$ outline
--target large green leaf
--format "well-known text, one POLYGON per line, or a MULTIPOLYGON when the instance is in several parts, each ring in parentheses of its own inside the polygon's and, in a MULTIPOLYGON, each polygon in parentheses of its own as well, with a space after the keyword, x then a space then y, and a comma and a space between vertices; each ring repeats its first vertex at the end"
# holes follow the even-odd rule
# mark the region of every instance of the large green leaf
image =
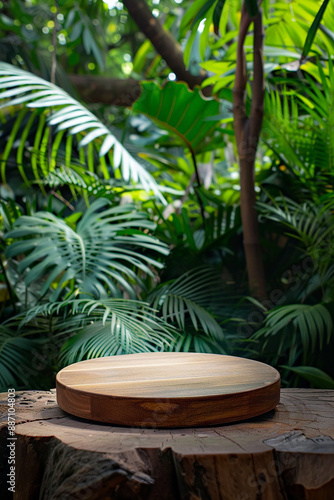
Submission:
POLYGON ((168 82, 163 88, 153 82, 142 82, 142 92, 139 98, 133 105, 133 109, 148 116, 162 127, 178 135, 190 149, 196 152, 201 150, 212 134, 217 124, 217 115, 219 115, 219 102, 211 98, 204 98, 201 94, 199 89, 190 90, 186 84, 182 82, 168 82))
POLYGON ((110 201, 100 198, 93 203, 80 219, 75 230, 63 220, 48 212, 38 212, 33 215, 20 217, 14 224, 14 229, 7 234, 7 238, 16 240, 8 246, 6 253, 7 257, 13 257, 19 254, 26 255, 19 263, 19 272, 27 271, 25 282, 27 286, 35 280, 45 279, 41 295, 45 294, 53 283, 58 283, 50 299, 56 301, 65 286, 71 282, 76 284, 71 289, 90 294, 95 298, 106 294, 105 288, 117 297, 120 293, 116 285, 123 287, 134 299, 136 296, 134 284, 143 284, 138 276, 138 271, 152 276, 151 266, 162 267, 162 263, 152 257, 152 253, 168 255, 168 247, 152 236, 144 233, 155 229, 155 224, 148 220, 147 214, 136 211, 136 206, 128 205, 112 207, 110 201))
POLYGON ((226 2, 226 0, 218 0, 217 5, 216 3, 215 9, 213 13, 213 23, 216 30, 216 32, 219 26, 222 13, 223 10, 226 2))
MULTIPOLYGON (((21 110, 11 132, 1 159, 1 174, 5 181, 6 162, 15 140, 20 140, 21 147, 17 153, 17 162, 23 178, 27 183, 27 178, 21 166, 22 154, 27 135, 32 128, 34 121, 38 119, 38 126, 33 147, 32 166, 36 178, 38 178, 37 169, 37 158, 40 158, 42 172, 45 177, 55 166, 55 160, 60 144, 64 140, 62 136, 66 131, 68 139, 66 143, 66 150, 72 147, 72 135, 79 139, 78 149, 91 147, 90 154, 95 149, 100 159, 102 172, 105 177, 109 177, 105 157, 109 158, 109 153, 113 151, 112 164, 115 173, 119 175, 127 182, 141 183, 143 188, 149 191, 152 190, 163 199, 158 186, 153 178, 142 165, 133 158, 107 126, 103 123, 83 105, 59 87, 39 77, 21 69, 6 63, 0 62, 0 98, 3 102, 0 108, 8 108, 15 111, 16 107, 21 110), (38 111, 28 121, 20 137, 18 133, 24 116, 30 110, 38 111), (53 139, 51 159, 47 158, 48 149, 53 139), (54 137, 50 135, 50 126, 54 127, 57 133, 54 137), (38 114, 42 109, 49 112, 46 122, 44 114, 38 114)), ((94 157, 90 156, 90 165, 94 168, 94 157)))
POLYGON ((198 22, 202 21, 203 17, 204 19, 208 11, 212 6, 213 4, 217 2, 217 0, 206 0, 205 4, 201 7, 194 18, 192 22, 191 28, 192 28, 197 25, 198 22))

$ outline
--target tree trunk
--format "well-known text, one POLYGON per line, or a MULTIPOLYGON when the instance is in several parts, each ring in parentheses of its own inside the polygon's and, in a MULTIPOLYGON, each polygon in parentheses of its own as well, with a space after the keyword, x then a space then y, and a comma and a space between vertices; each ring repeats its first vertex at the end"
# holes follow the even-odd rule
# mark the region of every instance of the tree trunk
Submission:
MULTIPOLYGON (((14 500, 194 500, 329 500, 334 498, 334 429, 332 423, 334 408, 334 391, 305 389, 283 389, 277 409, 262 416, 236 424, 215 427, 165 430, 111 426, 69 416, 56 405, 55 391, 33 391, 16 394, 16 429, 15 454, 16 490, 14 500)), ((0 409, 2 413, 0 472, 2 499, 10 498, 7 482, 9 447, 7 421, 7 394, 2 394, 0 409)))
POLYGON ((255 158, 263 119, 264 93, 263 58, 262 52, 263 38, 262 13, 260 9, 255 19, 251 19, 248 14, 244 3, 242 11, 237 51, 236 77, 233 92, 233 102, 234 124, 240 167, 241 211, 244 239, 244 249, 246 258, 249 286, 251 293, 259 300, 266 299, 266 282, 261 247, 257 213, 255 207, 255 158), (253 91, 250 117, 247 116, 245 107, 247 76, 246 61, 244 47, 245 39, 252 21, 254 22, 253 65, 253 91))
POLYGON ((258 217, 255 207, 256 197, 254 187, 254 160, 249 161, 244 158, 239 158, 240 170, 240 201, 241 215, 243 230, 243 242, 248 276, 249 286, 252 293, 258 300, 264 300, 266 297, 266 282, 262 257, 262 251, 259 232, 258 217))

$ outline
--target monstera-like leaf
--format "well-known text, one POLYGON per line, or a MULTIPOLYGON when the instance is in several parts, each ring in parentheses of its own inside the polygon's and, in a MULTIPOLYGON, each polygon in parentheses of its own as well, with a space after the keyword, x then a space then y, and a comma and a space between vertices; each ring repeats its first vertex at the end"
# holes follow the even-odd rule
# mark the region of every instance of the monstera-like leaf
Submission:
POLYGON ((139 98, 133 105, 134 110, 144 114, 156 122, 162 127, 178 135, 191 150, 195 152, 199 152, 205 143, 212 135, 217 124, 219 112, 219 102, 214 99, 203 97, 199 89, 190 90, 186 84, 182 82, 169 82, 162 88, 154 82, 142 82, 142 92, 139 98))

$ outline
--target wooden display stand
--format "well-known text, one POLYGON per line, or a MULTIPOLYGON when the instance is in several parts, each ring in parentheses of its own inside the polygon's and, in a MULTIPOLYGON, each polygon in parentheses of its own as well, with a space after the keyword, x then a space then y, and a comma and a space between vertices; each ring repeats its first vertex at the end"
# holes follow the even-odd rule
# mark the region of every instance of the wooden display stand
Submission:
MULTIPOLYGON (((55 390, 17 393, 16 410, 16 500, 226 500, 332 500, 334 496, 334 391, 297 389, 282 389, 280 402, 275 409, 264 415, 243 422, 213 427, 168 430, 118 427, 72 417, 58 407, 55 390)), ((7 394, 1 394, 2 428, 0 432, 1 455, 0 474, 1 499, 12 498, 7 491, 6 481, 8 453, 7 394)))
POLYGON ((274 408, 279 401, 280 391, 280 376, 277 370, 263 363, 239 357, 209 354, 173 352, 156 352, 97 358, 76 363, 66 367, 58 373, 56 378, 57 402, 62 409, 73 415, 91 420, 127 426, 166 428, 204 426, 232 422, 260 415, 274 408))

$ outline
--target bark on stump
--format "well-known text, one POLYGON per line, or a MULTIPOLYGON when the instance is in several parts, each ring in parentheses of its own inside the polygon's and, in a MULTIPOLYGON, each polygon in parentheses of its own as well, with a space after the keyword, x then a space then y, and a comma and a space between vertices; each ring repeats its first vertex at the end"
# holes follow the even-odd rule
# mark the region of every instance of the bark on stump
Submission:
MULTIPOLYGON (((18 500, 115 500, 124 499, 143 500, 280 500, 284 499, 305 500, 332 500, 334 496, 334 391, 298 389, 283 389, 280 404, 269 414, 239 423, 206 428, 163 430, 118 427, 81 420, 65 413, 56 404, 55 390, 22 392, 16 394, 16 490, 14 498, 18 500)), ((8 459, 7 394, 1 394, 2 427, 0 433, 1 453, 0 474, 2 499, 12 498, 7 488, 8 459)))

